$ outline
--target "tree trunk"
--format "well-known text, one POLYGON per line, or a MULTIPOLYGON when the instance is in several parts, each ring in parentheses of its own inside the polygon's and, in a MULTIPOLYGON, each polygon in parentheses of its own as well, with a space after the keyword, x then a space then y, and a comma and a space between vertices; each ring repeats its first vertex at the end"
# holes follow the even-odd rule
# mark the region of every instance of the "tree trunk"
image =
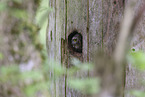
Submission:
MULTIPOLYGON (((145 77, 145 72, 142 72, 138 70, 133 66, 130 64, 129 63, 126 67, 126 81, 125 90, 127 91, 134 90, 138 90, 145 91, 145 86, 142 82, 144 79, 145 81, 144 75, 145 77)), ((144 39, 145 35, 145 15, 144 13, 138 24, 134 32, 133 38, 131 42, 131 49, 135 49, 135 51, 141 50, 145 51, 145 37, 144 39)), ((139 10, 139 8, 143 6, 144 2, 144 0, 138 0, 138 1, 136 0, 137 3, 136 4, 134 9, 136 14, 139 10)), ((133 97, 135 96, 131 96, 128 92, 127 94, 126 92, 125 97, 133 97)))
MULTIPOLYGON (((125 0, 50 0, 50 5, 53 9, 53 13, 52 11, 49 16, 49 20, 47 38, 47 46, 48 54, 49 58, 52 58, 64 64, 64 66, 69 67, 71 66, 70 59, 73 57, 79 58, 81 61, 85 62, 89 62, 93 60, 93 54, 98 48, 102 48, 109 56, 112 56, 112 52, 113 52, 119 31, 120 23, 123 17, 123 11, 125 4, 125 0), (69 48, 68 43, 68 39, 69 35, 74 31, 78 31, 77 32, 82 34, 83 40, 82 38, 83 42, 82 53, 75 52, 69 48)), ((61 80, 60 80, 56 82, 55 80, 51 88, 51 93, 52 97, 86 97, 80 93, 76 92, 75 90, 69 89, 67 85, 68 85, 67 80, 69 77, 68 75, 64 75, 61 80)), ((136 84, 138 87, 138 83, 133 81, 132 80, 131 76, 133 76, 134 68, 132 71, 131 67, 127 67, 130 69, 127 69, 126 88, 127 90, 133 87, 136 87, 132 84, 136 84)), ((91 72, 86 72, 82 74, 78 72, 76 76, 82 77, 92 75, 91 72)), ((143 33, 144 30, 143 25, 144 22, 142 20, 142 25, 139 26, 143 28, 138 28, 138 33, 143 33)), ((133 78, 137 79, 137 75, 136 77, 135 74, 133 78)), ((140 0, 139 3, 142 1, 144 0, 140 0)), ((128 96, 126 97, 130 97, 132 96, 128 96)))

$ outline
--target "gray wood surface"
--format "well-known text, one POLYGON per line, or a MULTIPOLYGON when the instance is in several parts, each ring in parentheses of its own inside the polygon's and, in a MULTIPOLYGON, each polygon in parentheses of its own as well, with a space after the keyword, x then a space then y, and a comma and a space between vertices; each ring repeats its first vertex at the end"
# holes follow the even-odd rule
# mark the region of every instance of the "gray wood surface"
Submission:
MULTIPOLYGON (((80 59, 81 61, 85 62, 92 61, 94 52, 99 48, 103 48, 106 53, 111 56, 111 55, 113 51, 117 40, 117 36, 119 32, 120 24, 121 21, 123 17, 123 11, 125 7, 124 8, 123 0, 50 0, 50 5, 53 9, 53 13, 52 11, 49 16, 49 20, 47 40, 47 46, 49 58, 53 58, 57 60, 59 62, 64 64, 64 66, 69 66, 71 65, 70 60, 72 57, 76 57, 80 59), (73 54, 75 55, 70 54, 67 44, 68 35, 74 30, 76 30, 83 35, 83 53, 81 54, 73 54)), ((68 88, 67 79, 69 76, 67 75, 61 78, 58 82, 54 82, 52 86, 52 92, 51 90, 52 97, 86 97, 81 94, 73 90, 68 88)), ((144 87, 139 83, 139 79, 137 78, 143 78, 145 75, 144 73, 140 73, 136 70, 130 65, 128 65, 126 71, 126 90, 135 89, 140 89, 144 90, 144 87)), ((132 42, 132 47, 139 49, 145 50, 144 40, 145 32, 145 19, 143 16, 142 19, 138 26, 136 30, 136 33, 132 42)), ((89 74, 91 75, 91 71, 90 73, 87 72, 83 74, 79 74, 79 71, 76 75, 77 77, 81 77, 86 76, 89 74)), ((140 7, 139 6, 142 2, 144 0, 139 0, 137 4, 136 5, 136 9, 140 7)), ((127 93, 125 97, 130 97, 127 93)))

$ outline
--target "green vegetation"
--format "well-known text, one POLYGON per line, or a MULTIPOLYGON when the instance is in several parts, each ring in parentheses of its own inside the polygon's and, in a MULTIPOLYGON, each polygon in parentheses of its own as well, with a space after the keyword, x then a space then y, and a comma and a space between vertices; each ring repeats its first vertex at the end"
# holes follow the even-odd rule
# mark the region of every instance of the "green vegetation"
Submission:
MULTIPOLYGON (((75 65, 78 65, 68 69, 56 62, 57 61, 48 60, 50 61, 46 64, 45 64, 40 68, 35 70, 27 71, 22 71, 20 67, 21 66, 16 65, 6 66, 1 67, 0 70, 0 86, 4 86, 2 87, 9 85, 15 89, 17 87, 20 91, 21 93, 27 97, 33 97, 39 92, 48 97, 50 95, 49 92, 50 85, 52 84, 53 80, 58 80, 65 74, 71 74, 72 77, 69 80, 68 78, 68 82, 70 87, 79 91, 86 94, 90 94, 95 93, 99 91, 99 79, 93 78, 87 78, 81 79, 77 78, 73 78, 73 75, 77 72, 82 70, 82 72, 90 70, 90 66, 91 64, 86 63, 84 64, 75 59, 74 59, 73 63, 78 63, 78 62, 80 63, 75 65), (50 71, 54 71, 52 77, 49 76, 50 71), (79 67, 81 64, 82 68, 79 67), (69 72, 65 72, 66 70, 66 69, 69 72), (88 90, 89 88, 89 92, 88 90), (97 87, 94 87, 95 86, 97 87)), ((10 92, 9 88, 3 91, 8 92, 2 96, 7 97, 15 92, 11 92, 11 94, 8 93, 9 90, 10 92)), ((17 97, 18 94, 13 94, 17 97)))
POLYGON ((41 43, 43 43, 45 47, 46 41, 46 34, 48 22, 48 16, 51 11, 52 13, 52 10, 49 6, 49 0, 41 0, 40 4, 37 11, 35 21, 36 19, 36 25, 37 23, 40 28, 40 39, 41 43))
POLYGON ((7 88, 2 89, 3 91, 2 90, 3 95, 1 96, 5 97, 9 97, 10 95, 14 95, 16 97, 21 97, 18 95, 22 95, 22 97, 33 97, 31 96, 35 97, 36 96, 36 92, 40 92, 41 94, 46 96, 49 97, 48 88, 50 83, 49 80, 48 76, 44 76, 48 74, 45 74, 48 73, 48 69, 47 72, 45 70, 47 69, 43 69, 46 67, 44 66, 45 67, 38 69, 40 70, 36 70, 26 71, 22 72, 18 65, 13 65, 11 66, 4 66, 0 68, 0 86, 5 87, 9 87, 7 88), (17 93, 13 91, 12 91, 13 89, 17 91, 21 91, 17 93), (9 92, 10 90, 10 94, 9 92))
POLYGON ((77 79, 73 78, 68 80, 69 86, 69 87, 79 91, 84 94, 94 94, 99 92, 100 88, 100 80, 96 78, 91 78, 77 79))

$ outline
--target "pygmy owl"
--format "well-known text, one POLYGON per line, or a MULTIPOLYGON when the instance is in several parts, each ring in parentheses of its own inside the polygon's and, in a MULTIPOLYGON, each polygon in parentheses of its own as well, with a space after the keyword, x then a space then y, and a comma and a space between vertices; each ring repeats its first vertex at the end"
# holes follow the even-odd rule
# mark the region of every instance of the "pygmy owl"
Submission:
POLYGON ((81 52, 82 52, 82 38, 81 34, 78 33, 74 35, 71 40, 72 47, 76 50, 74 51, 81 52))

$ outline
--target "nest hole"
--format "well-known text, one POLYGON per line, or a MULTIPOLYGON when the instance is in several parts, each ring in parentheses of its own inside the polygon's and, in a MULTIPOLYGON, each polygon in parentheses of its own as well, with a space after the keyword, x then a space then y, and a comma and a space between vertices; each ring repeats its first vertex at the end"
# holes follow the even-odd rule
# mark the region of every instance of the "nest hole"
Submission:
POLYGON ((77 32, 79 31, 75 30, 71 32, 68 37, 68 47, 71 52, 82 53, 82 48, 83 44, 82 39, 82 34, 80 33, 77 32), (73 43, 74 39, 76 39, 76 45, 75 43, 74 41, 73 43))

